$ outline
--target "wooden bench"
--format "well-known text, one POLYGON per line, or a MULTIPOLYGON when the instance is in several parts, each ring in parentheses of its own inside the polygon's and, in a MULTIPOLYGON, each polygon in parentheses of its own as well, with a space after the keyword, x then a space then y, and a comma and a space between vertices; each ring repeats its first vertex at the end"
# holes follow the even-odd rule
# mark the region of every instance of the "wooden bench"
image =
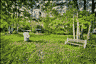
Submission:
POLYGON ((83 46, 85 49, 87 44, 87 40, 80 40, 80 39, 77 40, 77 39, 69 39, 69 38, 67 38, 67 41, 65 41, 65 44, 69 43, 69 44, 73 44, 73 45, 79 45, 79 46, 83 46), (81 43, 83 43, 81 44, 81 43), (77 44, 78 43, 78 44, 77 44), (83 44, 83 45, 82 45, 83 44))

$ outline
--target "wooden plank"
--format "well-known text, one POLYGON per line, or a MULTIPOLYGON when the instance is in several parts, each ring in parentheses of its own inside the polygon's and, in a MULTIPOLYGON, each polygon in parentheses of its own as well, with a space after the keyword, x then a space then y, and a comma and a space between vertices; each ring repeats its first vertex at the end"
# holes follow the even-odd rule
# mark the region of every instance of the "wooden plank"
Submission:
POLYGON ((86 40, 81 40, 73 39, 69 39, 69 41, 84 41, 86 40))
POLYGON ((69 43, 68 41, 68 44, 70 44, 82 46, 84 45, 73 43, 69 43))
POLYGON ((67 41, 77 42, 84 43, 86 41, 84 40, 80 40, 74 39, 70 39, 67 41))
POLYGON ((86 42, 81 42, 83 43, 79 42, 73 41, 67 41, 72 43, 73 42, 73 43, 84 44, 86 42))
POLYGON ((75 44, 78 45, 85 45, 83 43, 72 42, 68 42, 68 43, 72 43, 73 44, 74 43, 75 46, 75 44))

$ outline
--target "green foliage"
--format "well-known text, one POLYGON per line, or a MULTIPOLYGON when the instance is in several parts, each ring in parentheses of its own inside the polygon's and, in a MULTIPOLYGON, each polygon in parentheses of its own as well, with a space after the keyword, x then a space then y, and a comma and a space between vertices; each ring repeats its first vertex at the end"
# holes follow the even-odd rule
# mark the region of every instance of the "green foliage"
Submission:
POLYGON ((1 27, 0 28, 2 28, 6 27, 7 29, 8 25, 7 22, 5 22, 2 18, 0 22, 1 27))
POLYGON ((50 28, 48 26, 51 21, 50 17, 47 15, 47 17, 41 20, 44 22, 44 29, 48 30, 50 28))
POLYGON ((53 13, 56 18, 61 15, 54 9, 52 11, 52 15, 53 13))
POLYGON ((36 28, 40 28, 38 29, 43 28, 39 25, 37 25, 36 28))
POLYGON ((23 27, 20 27, 24 29, 22 30, 30 30, 31 29, 30 24, 31 23, 25 23, 24 22, 23 27))
MULTIPOLYGON (((23 2, 22 0, 16 1, 18 0, 11 1, 7 0, 9 1, 2 0, 1 2, 2 4, 1 9, 2 7, 1 12, 2 12, 0 16, 0 17, 3 22, 2 23, 0 22, 2 26, 1 28, 5 28, 5 25, 6 27, 11 26, 15 21, 15 23, 20 25, 18 21, 21 21, 21 17, 19 15, 18 17, 17 19, 17 14, 14 14, 18 12, 20 14, 21 11, 19 10, 21 7, 25 5, 27 5, 27 9, 28 7, 32 8, 33 6, 31 5, 35 4, 35 2, 31 0, 28 1, 26 0, 23 2), (17 6, 20 8, 18 9, 17 10, 17 6), (11 6, 16 6, 14 7, 11 6), (30 2, 30 3, 29 4, 29 2, 30 2), (8 25, 6 25, 6 24, 7 24, 8 25)), ((29 12, 24 11, 22 11, 26 13, 24 13, 25 15, 24 16, 30 17, 30 16, 29 12)), ((35 0, 37 1, 39 0, 35 0)))
POLYGON ((16 30, 15 30, 11 33, 14 34, 18 34, 16 30))
POLYGON ((91 25, 92 23, 92 21, 93 23, 95 18, 94 14, 89 14, 88 12, 84 11, 80 11, 79 14, 79 19, 78 19, 80 24, 79 28, 81 25, 83 29, 85 29, 90 28, 86 25, 91 25), (83 23, 83 27, 82 25, 83 23))
MULTIPOLYGON (((45 18, 41 18, 41 21, 45 22, 44 23, 44 29, 46 30, 45 32, 47 31, 51 33, 56 33, 58 30, 58 33, 62 33, 61 32, 63 33, 64 30, 64 32, 68 31, 68 33, 72 33, 72 29, 73 25, 72 27, 73 21, 73 15, 75 16, 74 19, 75 23, 75 28, 78 28, 76 27, 77 25, 76 26, 77 19, 76 21, 77 16, 76 18, 77 10, 78 12, 78 19, 80 24, 79 28, 81 25, 83 29, 87 29, 89 27, 86 25, 90 25, 91 24, 91 20, 92 21, 96 22, 94 21, 95 19, 94 14, 89 14, 89 12, 84 11, 86 10, 82 11, 78 11, 79 10, 75 9, 77 7, 75 3, 77 1, 71 1, 67 4, 69 5, 67 6, 72 5, 72 9, 70 6, 67 10, 66 13, 63 13, 63 16, 58 13, 55 9, 52 10, 53 7, 58 6, 54 3, 50 3, 50 0, 48 0, 48 2, 43 5, 46 7, 41 10, 45 10, 46 14, 47 12, 47 17, 45 18), (67 28, 65 27, 66 28, 61 28, 60 25, 65 25, 63 26, 67 25, 68 26, 67 28), (53 16, 51 19, 49 16, 50 11, 53 16), (82 25, 83 23, 83 27, 82 25)), ((13 23, 25 26, 25 27, 22 28, 26 29, 30 29, 30 27, 31 29, 30 24, 28 24, 26 25, 27 20, 29 20, 29 18, 31 22, 31 19, 29 12, 28 13, 25 9, 23 12, 24 12, 24 17, 28 17, 28 19, 23 18, 25 19, 23 21, 24 23, 18 21, 22 21, 20 15, 17 19, 17 15, 15 15, 14 12, 20 12, 18 13, 22 12, 18 10, 20 9, 14 8, 12 8, 12 5, 19 6, 21 8, 23 6, 27 5, 26 8, 29 9, 33 7, 32 5, 35 4, 33 1, 29 0, 29 2, 26 0, 23 2, 19 0, 20 1, 14 0, 16 1, 6 1, 2 0, 2 4, 4 5, 1 6, 2 10, 1 9, 2 13, 0 17, 2 18, 1 21, 1 27, 2 29, 6 27, 7 29, 9 25, 10 27, 13 23), (14 14, 10 14, 11 13, 12 13, 14 14)), ((33 32, 36 28, 34 28, 36 27, 32 28, 33 32)))

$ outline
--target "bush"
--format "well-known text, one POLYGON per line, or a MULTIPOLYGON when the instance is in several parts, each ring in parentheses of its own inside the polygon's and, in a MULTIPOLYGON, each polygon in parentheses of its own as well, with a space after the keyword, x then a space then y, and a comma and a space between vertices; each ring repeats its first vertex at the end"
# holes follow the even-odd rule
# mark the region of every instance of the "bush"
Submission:
POLYGON ((35 29, 34 31, 31 32, 36 33, 35 29))
POLYGON ((38 25, 37 24, 35 31, 37 29, 41 29, 41 33, 42 33, 46 32, 42 26, 38 25))
POLYGON ((14 34, 18 34, 17 31, 18 30, 15 30, 11 33, 14 34))
POLYGON ((0 32, 7 32, 9 30, 6 28, 0 28, 0 32))

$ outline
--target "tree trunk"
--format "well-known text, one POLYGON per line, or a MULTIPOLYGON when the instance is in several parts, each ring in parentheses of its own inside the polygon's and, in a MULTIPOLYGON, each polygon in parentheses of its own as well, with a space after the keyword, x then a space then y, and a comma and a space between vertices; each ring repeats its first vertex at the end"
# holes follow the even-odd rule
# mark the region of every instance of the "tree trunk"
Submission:
POLYGON ((74 15, 73 18, 73 36, 75 40, 75 34, 74 23, 74 15))
POLYGON ((32 26, 31 28, 31 33, 32 31, 32 26))
POLYGON ((18 32, 18 23, 17 25, 17 34, 18 32))
POLYGON ((30 26, 31 28, 31 33, 32 31, 32 25, 30 26))
POLYGON ((30 21, 31 33, 32 31, 32 21, 30 21))
POLYGON ((79 39, 79 35, 78 26, 78 21, 77 23, 77 39, 79 39))
POLYGON ((95 7, 95 5, 94 0, 92 0, 92 13, 94 13, 95 7))
POLYGON ((86 0, 84 0, 84 10, 86 10, 86 0))
POLYGON ((18 34, 18 24, 16 22, 17 32, 18 34))
POLYGON ((78 7, 79 3, 78 5, 79 1, 80 0, 73 0, 75 4, 77 9, 79 9, 79 5, 78 7), (77 4, 77 2, 78 2, 78 3, 77 4))
POLYGON ((91 25, 89 25, 89 31, 88 29, 87 39, 90 39, 90 33, 91 25))
POLYGON ((78 11, 77 13, 77 39, 79 39, 79 26, 78 15, 78 11))
MULTIPOLYGON (((17 6, 17 12, 16 13, 17 13, 17 19, 18 19, 18 14, 20 13, 18 12, 18 6, 17 6), (18 13, 17 13, 18 12, 18 13)), ((18 33, 18 24, 17 24, 17 33, 18 33)), ((19 22, 17 21, 17 22, 19 22)))
POLYGON ((11 33, 12 33, 14 29, 13 30, 13 25, 12 23, 11 33))
POLYGON ((32 24, 32 20, 31 22, 31 33, 32 31, 33 25, 32 24))
MULTIPOLYGON (((81 30, 81 35, 80 33, 81 37, 80 39, 84 38, 83 37, 83 28, 81 30)), ((82 22, 82 27, 83 27, 83 23, 82 22)))
POLYGON ((8 31, 9 35, 11 32, 10 27, 9 25, 8 31))
POLYGON ((79 29, 79 40, 80 38, 80 27, 79 29))

